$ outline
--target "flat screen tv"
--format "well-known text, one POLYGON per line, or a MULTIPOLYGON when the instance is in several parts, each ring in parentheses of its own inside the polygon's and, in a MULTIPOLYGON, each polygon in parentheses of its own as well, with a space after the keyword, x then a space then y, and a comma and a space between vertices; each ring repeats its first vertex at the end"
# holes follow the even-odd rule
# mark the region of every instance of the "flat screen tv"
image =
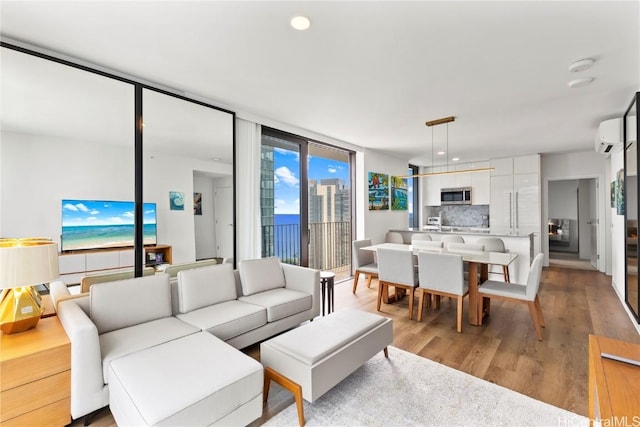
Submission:
MULTIPOLYGON (((62 199, 62 220, 61 251, 65 252, 80 250, 130 247, 134 247, 134 201, 106 201, 62 199)), ((144 245, 155 245, 157 241, 156 220, 156 203, 144 203, 143 207, 144 213, 143 227, 144 245)))

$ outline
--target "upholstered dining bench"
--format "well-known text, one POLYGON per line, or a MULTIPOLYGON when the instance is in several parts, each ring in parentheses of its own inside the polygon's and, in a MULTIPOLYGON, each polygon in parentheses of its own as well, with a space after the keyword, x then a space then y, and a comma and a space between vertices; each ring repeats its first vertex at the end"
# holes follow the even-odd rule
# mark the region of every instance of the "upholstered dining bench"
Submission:
MULTIPOLYGON (((362 365, 378 352, 383 350, 388 357, 387 348, 393 341, 392 320, 376 314, 350 309, 346 309, 332 313, 262 343, 260 348, 261 362, 265 369, 265 400, 268 393, 268 380, 282 376, 300 386, 302 397, 309 402, 313 402, 362 365)), ((300 420, 303 424, 301 413, 302 404, 297 395, 300 420)))

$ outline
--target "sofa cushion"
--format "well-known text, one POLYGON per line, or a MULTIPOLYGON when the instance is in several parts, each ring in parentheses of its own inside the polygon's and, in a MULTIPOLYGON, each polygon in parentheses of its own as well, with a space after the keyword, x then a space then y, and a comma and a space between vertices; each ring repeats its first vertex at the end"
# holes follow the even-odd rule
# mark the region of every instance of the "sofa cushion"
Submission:
POLYGON ((177 315, 178 318, 203 330, 210 333, 223 340, 227 340, 264 325, 267 323, 267 312, 265 308, 260 306, 246 303, 241 301, 233 300, 206 307, 186 313, 177 315))
POLYGON ((168 275, 164 274, 155 275, 103 283, 94 284, 90 291, 90 317, 95 324, 100 334, 166 317, 171 316, 171 295, 168 275))
MULTIPOLYGON (((262 401, 263 379, 263 369, 260 363, 211 335, 202 332, 119 359, 112 363, 111 405, 118 424, 166 426, 200 426, 221 424, 231 425, 224 421, 225 417, 257 398, 262 401)), ((260 416, 260 405, 258 410, 248 418, 252 420, 260 416)))
POLYGON ((103 362, 102 361, 104 381, 108 385, 108 378, 109 366, 112 361, 118 358, 195 333, 200 332, 199 329, 174 317, 166 317, 164 318, 105 333, 99 336, 100 345, 103 362))
POLYGON ((180 313, 186 313, 193 310, 227 301, 234 300, 237 298, 236 288, 232 265, 228 264, 222 264, 181 271, 178 274, 178 307, 180 313))
POLYGON ((239 270, 243 294, 245 296, 272 289, 285 287, 285 277, 279 259, 275 257, 268 258, 240 261, 239 270))
POLYGON ((312 308, 312 297, 310 294, 283 288, 279 288, 262 292, 247 296, 240 297, 238 300, 266 308, 268 322, 273 322, 310 309, 312 308))

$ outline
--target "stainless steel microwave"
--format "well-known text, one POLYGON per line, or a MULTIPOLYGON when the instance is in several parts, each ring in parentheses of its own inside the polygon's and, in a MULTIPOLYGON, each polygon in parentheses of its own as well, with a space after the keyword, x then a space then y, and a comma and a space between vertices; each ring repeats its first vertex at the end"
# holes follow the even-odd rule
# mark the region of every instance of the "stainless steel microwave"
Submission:
POLYGON ((471 187, 463 187, 459 188, 445 188, 441 189, 441 205, 466 204, 471 204, 471 187))

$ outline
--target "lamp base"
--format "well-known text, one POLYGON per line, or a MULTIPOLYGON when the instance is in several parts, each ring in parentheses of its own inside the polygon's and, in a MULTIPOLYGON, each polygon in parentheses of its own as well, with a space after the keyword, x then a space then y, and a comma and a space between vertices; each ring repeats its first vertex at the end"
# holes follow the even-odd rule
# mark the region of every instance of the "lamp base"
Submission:
POLYGON ((0 330, 6 334, 11 334, 25 331, 36 326, 44 310, 39 295, 32 286, 19 288, 7 289, 3 291, 0 306, 0 330))

